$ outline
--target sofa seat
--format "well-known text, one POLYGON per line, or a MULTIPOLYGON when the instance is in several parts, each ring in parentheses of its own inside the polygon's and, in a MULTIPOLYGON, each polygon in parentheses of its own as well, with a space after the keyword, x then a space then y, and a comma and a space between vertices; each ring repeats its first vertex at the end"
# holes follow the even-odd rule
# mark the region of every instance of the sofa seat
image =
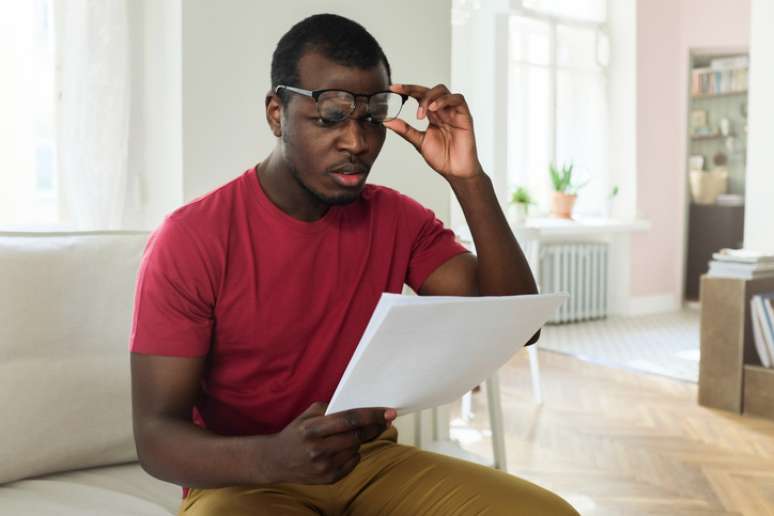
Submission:
POLYGON ((176 515, 183 491, 179 486, 159 481, 146 473, 137 462, 121 465, 100 467, 55 474, 0 485, 0 514, 19 516, 132 516, 167 516, 176 515))

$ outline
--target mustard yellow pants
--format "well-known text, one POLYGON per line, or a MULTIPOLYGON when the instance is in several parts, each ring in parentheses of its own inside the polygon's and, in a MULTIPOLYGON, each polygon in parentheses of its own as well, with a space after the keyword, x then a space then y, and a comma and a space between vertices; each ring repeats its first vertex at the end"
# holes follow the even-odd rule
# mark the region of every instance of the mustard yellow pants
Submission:
POLYGON ((361 446, 361 462, 349 475, 333 484, 322 485, 281 484, 262 486, 239 486, 211 489, 191 489, 181 503, 178 516, 348 515, 441 516, 485 515, 532 516, 578 516, 577 512, 563 499, 540 487, 500 471, 444 456, 397 444, 397 431, 391 427, 376 440, 361 446))

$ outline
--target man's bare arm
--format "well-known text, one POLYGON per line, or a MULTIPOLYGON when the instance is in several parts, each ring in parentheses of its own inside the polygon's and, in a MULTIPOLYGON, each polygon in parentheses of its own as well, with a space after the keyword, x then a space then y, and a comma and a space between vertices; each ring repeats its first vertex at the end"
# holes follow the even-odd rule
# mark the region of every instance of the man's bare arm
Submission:
POLYGON ((333 483, 347 474, 359 463, 359 445, 378 437, 396 416, 395 411, 382 408, 357 409, 324 417, 325 404, 315 403, 277 434, 233 437, 221 436, 192 424, 191 415, 200 390, 200 383, 204 368, 204 359, 157 356, 131 353, 133 416, 135 441, 141 464, 148 473, 164 481, 195 488, 210 488, 244 484, 268 484, 280 482, 292 482, 308 484, 333 483))
POLYGON ((248 457, 252 454, 256 444, 253 437, 239 438, 221 437, 192 424, 192 410, 198 396, 204 363, 204 358, 187 358, 147 355, 131 353, 133 419, 135 441, 140 462, 148 473, 160 479, 180 485, 199 488, 212 487, 248 483, 259 479, 259 473, 248 457))
MULTIPOLYGON (((430 167, 447 180, 460 203, 477 249, 477 257, 458 256, 449 260, 430 275, 420 289, 420 295, 476 295, 487 296, 529 294, 537 293, 537 286, 526 259, 502 213, 489 177, 485 174, 478 158, 472 117, 464 95, 451 93, 445 85, 439 84, 432 88, 409 84, 392 84, 390 90, 416 98, 418 102, 417 119, 428 118, 427 130, 420 131, 401 119, 388 120, 384 125, 414 146, 430 167)), ((529 343, 537 340, 537 334, 529 343)))

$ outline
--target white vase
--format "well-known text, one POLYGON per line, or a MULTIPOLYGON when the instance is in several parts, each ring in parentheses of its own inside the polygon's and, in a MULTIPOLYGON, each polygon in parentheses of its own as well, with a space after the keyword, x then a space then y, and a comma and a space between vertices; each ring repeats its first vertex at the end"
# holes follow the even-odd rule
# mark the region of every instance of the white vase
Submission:
POLYGON ((527 217, 528 205, 520 203, 511 203, 508 208, 508 221, 511 226, 518 226, 523 225, 526 221, 527 217))

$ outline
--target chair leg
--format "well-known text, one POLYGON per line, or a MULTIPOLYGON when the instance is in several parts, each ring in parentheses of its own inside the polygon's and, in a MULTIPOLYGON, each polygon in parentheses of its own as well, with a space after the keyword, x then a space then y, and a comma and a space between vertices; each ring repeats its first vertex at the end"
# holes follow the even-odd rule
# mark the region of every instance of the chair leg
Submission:
POLYGON ((461 419, 466 422, 468 422, 472 419, 473 415, 472 408, 472 392, 470 391, 463 395, 461 403, 461 419))
POLYGON ((530 367, 533 395, 534 399, 537 404, 542 404, 543 400, 539 366, 537 344, 532 345, 527 347, 530 367))
POLYGON ((491 377, 486 380, 487 398, 490 417, 490 425, 492 436, 494 463, 495 468, 502 471, 507 471, 507 463, 504 433, 504 428, 499 381, 497 371, 491 377))

